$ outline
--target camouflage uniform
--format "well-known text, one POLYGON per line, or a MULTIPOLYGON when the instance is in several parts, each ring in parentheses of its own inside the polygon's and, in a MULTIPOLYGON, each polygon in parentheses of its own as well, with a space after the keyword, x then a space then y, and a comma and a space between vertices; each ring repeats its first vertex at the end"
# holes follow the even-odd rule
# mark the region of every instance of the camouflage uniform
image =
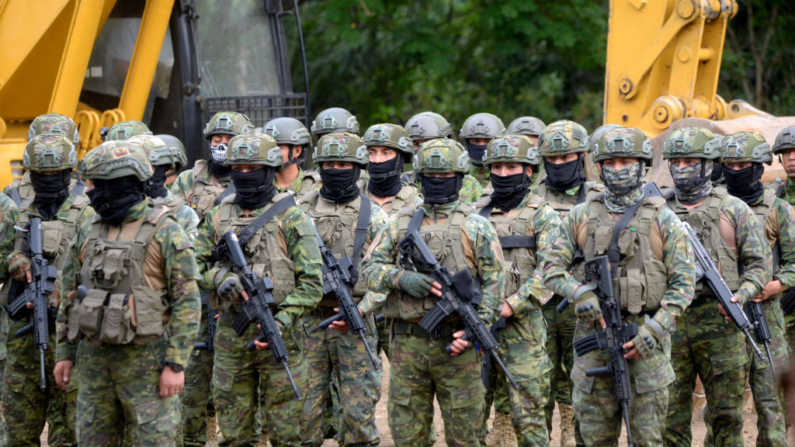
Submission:
MULTIPOLYGON (((245 349, 248 342, 260 336, 256 325, 251 325, 243 337, 238 337, 231 325, 242 308, 242 301, 222 299, 213 292, 210 303, 222 314, 219 318, 212 386, 219 424, 224 436, 221 446, 248 446, 257 444, 261 430, 258 410, 261 393, 266 395, 270 441, 274 445, 300 445, 300 421, 303 402, 295 398, 282 365, 274 361, 270 350, 251 353, 245 349)), ((304 335, 301 320, 302 315, 315 307, 322 293, 320 256, 314 231, 308 217, 296 207, 290 207, 278 215, 252 236, 244 250, 253 270, 273 279, 275 289, 273 293, 276 302, 275 319, 283 325, 281 331, 289 353, 289 366, 299 390, 305 390, 307 377, 304 356, 304 335)), ((233 274, 223 270, 232 268, 228 259, 217 261, 212 252, 226 231, 240 232, 275 203, 288 195, 276 194, 265 207, 244 212, 231 196, 208 212, 201 224, 195 244, 198 264, 202 274, 201 285, 204 290, 216 290, 216 275, 219 280, 233 274)), ((281 154, 272 137, 260 134, 247 134, 233 138, 227 151, 226 164, 258 164, 273 169, 282 164, 281 154)))
MULTIPOLYGON (((391 327, 390 346, 391 364, 388 408, 390 429, 396 445, 426 445, 433 414, 433 396, 437 396, 445 423, 446 443, 457 446, 479 446, 479 425, 471 422, 482 420, 484 412, 483 399, 483 386, 480 380, 480 358, 475 349, 468 349, 456 357, 445 352, 454 332, 462 328, 460 321, 454 317, 440 324, 436 332, 443 335, 432 338, 416 324, 435 301, 430 295, 423 299, 414 298, 399 289, 400 278, 407 273, 398 266, 398 243, 403 237, 416 210, 407 206, 390 219, 371 247, 366 259, 364 271, 368 288, 384 299, 390 291, 398 292, 399 300, 390 299, 385 303, 384 316, 396 319, 391 327)), ((443 266, 454 272, 467 268, 473 276, 481 279, 482 299, 477 311, 484 323, 490 325, 495 321, 503 302, 505 276, 502 268, 504 260, 497 235, 490 223, 479 215, 470 215, 471 208, 456 201, 440 205, 429 205, 427 196, 421 208, 425 214, 419 230, 429 240, 429 245, 443 266)), ((441 139, 423 144, 414 160, 415 172, 455 172, 460 175, 469 170, 469 161, 463 146, 448 139, 441 139)))
MULTIPOLYGON (((666 445, 673 446, 689 445, 691 441, 692 394, 697 374, 703 380, 708 406, 706 419, 712 423, 715 445, 743 445, 742 407, 746 377, 744 366, 748 360, 743 334, 724 319, 717 309, 718 303, 704 281, 699 281, 692 304, 684 314, 677 316, 676 323, 677 331, 673 333, 671 360, 677 378, 669 387, 670 394, 664 439, 666 445)), ((706 179, 704 185, 706 197, 688 211, 677 196, 668 199, 668 205, 682 220, 690 223, 700 234, 699 238, 720 270, 726 283, 739 299, 741 305, 758 295, 770 279, 771 253, 763 232, 748 205, 727 193, 724 188, 712 188, 709 170, 702 169, 699 176, 706 179), (737 270, 740 262, 746 271, 741 276, 737 270)), ((720 157, 720 143, 709 130, 698 128, 681 128, 671 133, 665 143, 664 158, 699 158, 700 164, 677 170, 685 173, 720 157)), ((675 191, 683 189, 677 185, 675 191)))
MULTIPOLYGON (((505 270, 509 272, 506 282, 506 302, 512 307, 513 315, 506 319, 506 327, 500 332, 500 347, 506 367, 519 385, 519 390, 509 386, 501 370, 492 363, 489 375, 490 381, 486 396, 486 407, 490 408, 498 390, 505 394, 508 405, 495 403, 495 411, 511 414, 511 420, 519 445, 528 446, 548 445, 549 437, 544 414, 544 408, 549 397, 550 383, 547 377, 553 366, 546 353, 546 327, 541 309, 546 292, 537 266, 543 264, 554 240, 561 222, 557 213, 540 197, 528 192, 516 207, 507 212, 494 207, 491 197, 483 198, 477 203, 475 212, 489 219, 503 242, 505 237, 525 236, 532 247, 503 247, 506 263, 505 270)), ((520 135, 507 135, 492 139, 485 154, 485 170, 495 163, 518 163, 539 166, 540 160, 530 139, 520 135)), ((484 419, 484 429, 489 413, 484 419)), ((527 188, 531 184, 528 177, 527 188)))
MULTIPOLYGON (((7 254, 13 250, 14 232, 13 227, 17 222, 19 218, 19 213, 18 209, 12 200, 4 194, 0 193, 0 278, 3 282, 7 281, 9 277, 5 260, 7 254)), ((8 316, 4 306, 0 306, 0 445, 7 445, 7 432, 5 420, 2 411, 2 396, 4 392, 4 380, 3 380, 7 359, 7 349, 6 345, 8 332, 8 316)))
MULTIPOLYGON (((120 227, 111 226, 97 215, 81 226, 67 253, 62 276, 61 301, 65 303, 58 310, 56 362, 68 361, 79 366, 79 386, 77 401, 77 432, 79 445, 114 445, 120 441, 121 427, 129 423, 133 445, 175 446, 179 426, 179 401, 177 396, 160 398, 160 371, 170 365, 186 365, 198 328, 199 314, 198 273, 190 240, 164 207, 153 207, 145 199, 130 208, 120 227), (85 286, 89 293, 81 299, 76 299, 77 285, 85 286)), ((132 142, 105 142, 84 158, 86 176, 90 179, 110 180, 132 176, 142 182, 153 174, 142 149, 132 142), (113 167, 103 170, 111 162, 113 167)))
MULTIPOLYGON (((575 292, 582 285, 568 273, 576 252, 582 249, 586 260, 607 253, 617 219, 640 201, 635 215, 622 232, 632 238, 619 238, 620 259, 613 282, 614 292, 621 309, 623 323, 637 323, 640 335, 632 339, 642 358, 628 361, 632 385, 632 398, 629 410, 630 428, 636 446, 662 445, 662 419, 665 415, 668 392, 666 386, 674 380, 674 372, 670 365, 671 334, 675 329, 674 320, 689 304, 693 294, 695 269, 691 259, 691 248, 684 229, 661 198, 644 198, 641 187, 643 161, 651 162, 654 153, 644 134, 636 129, 619 127, 602 135, 594 153, 596 162, 615 157, 636 157, 641 161, 624 169, 631 175, 611 177, 606 193, 591 195, 586 203, 575 206, 566 216, 544 269, 544 280, 551 290, 571 300, 578 317, 575 340, 594 333, 596 315, 587 316, 588 307, 579 303, 589 292, 584 293, 575 302, 575 292), (617 198, 613 199, 611 188, 626 188, 626 194, 615 193, 617 198), (646 251, 635 254, 636 247, 646 251)), ((586 377, 585 370, 609 364, 608 351, 597 350, 575 358, 572 372, 574 409, 579 426, 578 444, 593 445, 616 445, 621 432, 622 409, 615 400, 613 381, 609 376, 586 377)))

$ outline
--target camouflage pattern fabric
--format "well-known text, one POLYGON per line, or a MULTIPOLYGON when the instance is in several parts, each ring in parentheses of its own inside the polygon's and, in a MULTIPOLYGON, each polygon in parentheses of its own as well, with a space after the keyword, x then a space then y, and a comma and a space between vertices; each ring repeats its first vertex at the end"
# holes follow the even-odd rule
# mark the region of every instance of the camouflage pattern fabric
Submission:
POLYGON ((147 125, 139 121, 124 121, 115 124, 109 128, 104 141, 122 141, 140 135, 153 135, 147 125))
MULTIPOLYGON (((177 222, 189 238, 193 241, 198 231, 198 226, 200 220, 196 212, 189 206, 183 203, 180 207, 175 210, 175 217, 177 222)), ((171 191, 167 191, 166 197, 164 198, 167 203, 172 203, 175 199, 173 194, 171 191)))
POLYGON ((485 188, 486 186, 490 184, 489 178, 490 174, 490 168, 483 166, 478 166, 472 165, 469 172, 469 176, 477 180, 481 188, 485 188))
MULTIPOLYGON (((18 209, 14 203, 7 195, 0 193, 0 280, 4 281, 8 280, 8 275, 6 261, 6 256, 13 250, 14 242, 14 232, 13 227, 17 222, 19 217, 19 213, 18 209)), ((9 331, 9 319, 4 306, 0 307, 0 445, 7 445, 8 441, 6 424, 2 409, 2 396, 4 393, 4 374, 7 362, 7 349, 6 344, 9 331)))
MULTIPOLYGON (((180 405, 182 421, 181 420, 182 445, 189 446, 204 447, 207 442, 207 417, 215 417, 215 409, 212 399, 212 392, 211 385, 213 365, 213 354, 203 350, 193 349, 185 371, 185 388, 181 395, 180 405)), ((206 304, 202 304, 202 316, 197 340, 205 340, 207 333, 206 304)))
MULTIPOLYGON (((785 315, 785 334, 788 344, 791 348, 795 347, 795 313, 785 315)), ((782 199, 795 208, 795 182, 787 178, 784 188, 784 193, 782 199)))
MULTIPOLYGON (((205 188, 213 188, 217 190, 217 194, 221 194, 226 187, 231 183, 231 177, 226 177, 218 179, 211 175, 210 171, 206 166, 196 178, 196 182, 194 182, 194 171, 196 168, 186 170, 179 174, 178 178, 171 186, 170 191, 176 198, 180 198, 186 202, 197 214, 199 219, 203 219, 208 211, 215 206, 214 202, 208 205, 207 209, 199 207, 194 204, 194 189, 197 183, 203 184, 205 188)), ((202 160, 202 164, 207 162, 202 160)))
POLYGON ((555 295, 541 308, 546 322, 546 350, 554 368, 550 376, 550 398, 544 408, 545 418, 548 432, 552 433, 552 418, 556 402, 560 404, 572 405, 572 392, 573 386, 570 379, 570 374, 572 370, 574 361, 574 351, 572 346, 577 320, 573 310, 573 306, 567 306, 564 312, 558 313, 555 308, 564 299, 560 295, 555 295))
POLYGON ((315 185, 320 183, 320 179, 319 174, 315 172, 309 173, 299 168, 299 172, 298 175, 291 185, 286 188, 280 188, 277 184, 277 192, 280 193, 285 192, 289 190, 295 193, 296 201, 300 199, 305 193, 315 188, 315 185))

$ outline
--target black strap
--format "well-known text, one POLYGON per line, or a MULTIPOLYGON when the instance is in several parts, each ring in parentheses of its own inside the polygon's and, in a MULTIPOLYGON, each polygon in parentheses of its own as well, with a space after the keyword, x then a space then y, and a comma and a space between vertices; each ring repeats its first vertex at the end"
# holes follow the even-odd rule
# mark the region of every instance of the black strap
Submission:
POLYGON ((493 206, 490 201, 490 203, 489 204, 482 208, 480 212, 479 211, 479 215, 488 219, 490 216, 493 210, 493 206))
POLYGON ((238 235, 238 238, 240 246, 245 246, 249 239, 255 234, 277 215, 291 207, 296 206, 292 196, 288 196, 283 198, 274 204, 259 216, 238 235))
POLYGON ((525 248, 530 249, 537 249, 535 236, 512 235, 510 236, 505 236, 499 237, 500 242, 503 250, 504 249, 525 248))
POLYGON ((614 227, 611 242, 607 252, 611 267, 611 273, 613 278, 615 278, 617 273, 617 269, 620 259, 620 250, 618 246, 618 240, 621 233, 633 218, 638 209, 643 204, 645 197, 645 193, 643 198, 625 212, 614 227))
POLYGON ((360 194, 361 202, 358 218, 354 234, 353 268, 351 274, 351 278, 354 285, 358 282, 359 274, 358 267, 361 261, 361 254, 368 233, 371 213, 371 203, 369 197, 363 194, 360 194))
POLYGON ((215 206, 219 206, 224 199, 229 196, 235 193, 235 187, 233 183, 230 183, 224 190, 217 198, 215 202, 215 206))
POLYGON ((83 180, 78 180, 75 184, 72 190, 71 195, 73 197, 77 197, 83 194, 85 190, 86 184, 83 180))
POLYGON ((21 207, 21 198, 18 187, 12 187, 10 191, 10 198, 13 200, 17 207, 21 207))
POLYGON ((586 186, 584 182, 580 187, 578 193, 578 197, 576 201, 576 204, 581 204, 585 202, 586 198, 586 186))

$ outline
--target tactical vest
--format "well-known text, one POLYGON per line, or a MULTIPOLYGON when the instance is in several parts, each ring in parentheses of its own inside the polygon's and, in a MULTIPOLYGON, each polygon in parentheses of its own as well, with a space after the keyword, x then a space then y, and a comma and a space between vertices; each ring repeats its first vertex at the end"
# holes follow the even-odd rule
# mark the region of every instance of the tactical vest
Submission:
POLYGON ((149 205, 147 214, 137 221, 123 224, 117 237, 108 237, 110 225, 102 221, 98 216, 94 218, 83 249, 85 255, 77 282, 88 289, 88 293, 82 300, 74 299, 68 318, 68 340, 73 341, 84 338, 90 342, 117 345, 143 345, 153 342, 162 336, 170 318, 168 292, 165 278, 150 278, 162 284, 162 289, 153 289, 147 283, 144 270, 149 246, 157 231, 168 218, 173 220, 173 216, 165 207, 149 205))
MULTIPOLYGON (((268 222, 250 238, 243 248, 250 269, 261 278, 266 277, 271 278, 274 286, 273 297, 277 306, 295 289, 295 281, 294 262, 288 257, 285 237, 279 225, 279 220, 278 216, 268 222)), ((234 196, 229 196, 223 200, 218 211, 213 216, 213 225, 216 229, 216 245, 225 233, 231 230, 239 234, 257 218, 237 216, 237 206, 234 201, 234 196)), ((225 311, 242 312, 242 302, 218 302, 217 295, 211 294, 211 307, 225 311)), ((276 194, 262 210, 264 212, 280 200, 293 194, 285 192, 276 194)), ((225 259, 220 262, 222 266, 232 270, 231 260, 225 259)))
MULTIPOLYGON (((359 259, 354 259, 354 245, 357 223, 359 219, 362 202, 361 196, 343 205, 329 202, 322 200, 318 191, 311 191, 304 196, 299 205, 302 210, 314 219, 318 232, 327 248, 333 253, 336 258, 350 257, 353 263, 358 266, 358 271, 361 272, 361 264, 363 255, 366 251, 366 246, 361 250, 359 259)), ((354 299, 358 303, 367 291, 366 282, 359 273, 359 278, 352 292, 354 299)), ((324 299, 317 305, 326 307, 337 305, 337 299, 324 299)), ((370 210, 366 210, 367 228, 369 233, 370 210)))
POLYGON ((544 198, 549 205, 556 211, 557 211, 562 219, 578 204, 586 202, 591 194, 602 192, 604 187, 593 182, 586 182, 581 185, 578 195, 574 196, 570 196, 564 193, 557 192, 542 182, 538 186, 533 193, 544 198))
POLYGON ((314 189, 316 185, 321 183, 321 179, 319 174, 315 171, 303 171, 303 177, 300 190, 296 193, 296 199, 301 199, 305 195, 314 189))
MULTIPOLYGON (((714 187, 704 203, 693 209, 688 210, 676 207, 676 198, 671 198, 669 204, 681 221, 689 223, 692 227, 698 231, 699 239, 720 271, 723 278, 732 292, 738 290, 741 284, 738 268, 738 254, 728 246, 721 236, 720 227, 720 216, 725 202, 730 196, 724 187, 714 187)), ((712 294, 711 290, 701 280, 696 283, 696 296, 712 294)))
POLYGON ((208 182, 203 179, 206 175, 212 176, 209 173, 209 166, 206 160, 197 160, 193 169, 193 185, 191 190, 190 205, 196 212, 201 220, 210 210, 216 206, 216 202, 219 196, 225 191, 227 187, 213 185, 211 181, 208 182))
POLYGON ((492 209, 490 205, 491 201, 490 197, 482 198, 476 203, 476 209, 480 215, 488 219, 493 225, 499 237, 506 263, 505 269, 508 273, 507 281, 505 281, 505 297, 511 296, 532 276, 537 266, 536 255, 536 230, 534 226, 534 217, 539 208, 546 203, 540 196, 533 195, 525 206, 520 209, 514 209, 506 213, 497 208, 492 209))
MULTIPOLYGON (((466 268, 469 270, 473 278, 479 278, 476 270, 467 260, 464 254, 461 235, 468 216, 473 210, 469 205, 459 204, 457 208, 445 219, 430 225, 423 225, 419 228, 419 232, 441 265, 447 268, 452 275, 466 268)), ((400 318, 406 320, 414 320, 421 319, 435 304, 438 298, 434 295, 430 295, 422 299, 417 299, 399 290, 397 303, 393 300, 388 301, 384 309, 384 317, 389 318, 400 318)), ((402 240, 408 230, 409 224, 416 211, 414 207, 405 207, 398 212, 398 241, 402 240)))
MULTIPOLYGON (((748 205, 751 209, 756 217, 757 221, 762 229, 766 230, 769 213, 774 205, 778 192, 778 188, 767 187, 764 191, 763 196, 763 200, 759 203, 755 205, 748 205)), ((773 275, 777 272, 780 266, 780 254, 779 241, 777 240, 772 242, 774 244, 772 248, 773 256, 773 275)), ((740 276, 742 276, 743 267, 741 263, 738 267, 740 276)), ((763 232, 767 235, 767 230, 763 232)))
MULTIPOLYGON (((665 199, 658 197, 647 197, 637 211, 632 219, 619 236, 618 241, 620 259, 613 282, 614 293, 619 302, 621 309, 632 314, 638 314, 642 311, 653 312, 659 308, 667 287, 668 271, 663 261, 652 251, 651 228, 660 210, 667 207, 665 199)), ((583 250, 586 260, 607 254, 612 240, 614 228, 617 222, 610 217, 601 192, 588 199, 588 219, 586 244, 583 250)), ((661 248, 663 241, 657 241, 661 248)))
MULTIPOLYGON (((414 200, 421 194, 415 185, 403 184, 401 189, 395 197, 395 198, 388 202, 385 202, 382 208, 389 215, 397 214, 402 208, 414 206, 414 200)), ((370 198, 372 195, 369 190, 365 190, 370 198)))

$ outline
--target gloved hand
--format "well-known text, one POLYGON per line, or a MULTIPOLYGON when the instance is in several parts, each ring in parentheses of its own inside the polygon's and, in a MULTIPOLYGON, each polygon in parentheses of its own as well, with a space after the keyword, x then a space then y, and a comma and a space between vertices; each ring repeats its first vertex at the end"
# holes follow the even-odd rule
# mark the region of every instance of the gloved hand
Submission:
POLYGON ((429 295, 432 289, 433 279, 427 275, 421 273, 409 271, 403 271, 399 279, 398 284, 399 288, 410 295, 415 298, 422 299, 429 295))
POLYGON ((237 274, 225 271, 221 271, 216 275, 215 282, 217 295, 220 300, 232 301, 241 299, 241 293, 243 289, 239 276, 237 274))
POLYGON ((635 347, 642 358, 646 358, 651 357, 656 346, 658 346, 660 342, 659 334, 648 324, 643 324, 638 328, 638 333, 631 341, 634 343, 635 347))
POLYGON ((10 256, 8 264, 8 270, 14 279, 21 282, 27 282, 26 271, 30 270, 31 261, 30 258, 21 252, 18 251, 10 256))
POLYGON ((591 291, 586 291, 577 298, 574 303, 574 309, 577 317, 587 322, 591 323, 603 318, 598 299, 596 295, 591 291))

